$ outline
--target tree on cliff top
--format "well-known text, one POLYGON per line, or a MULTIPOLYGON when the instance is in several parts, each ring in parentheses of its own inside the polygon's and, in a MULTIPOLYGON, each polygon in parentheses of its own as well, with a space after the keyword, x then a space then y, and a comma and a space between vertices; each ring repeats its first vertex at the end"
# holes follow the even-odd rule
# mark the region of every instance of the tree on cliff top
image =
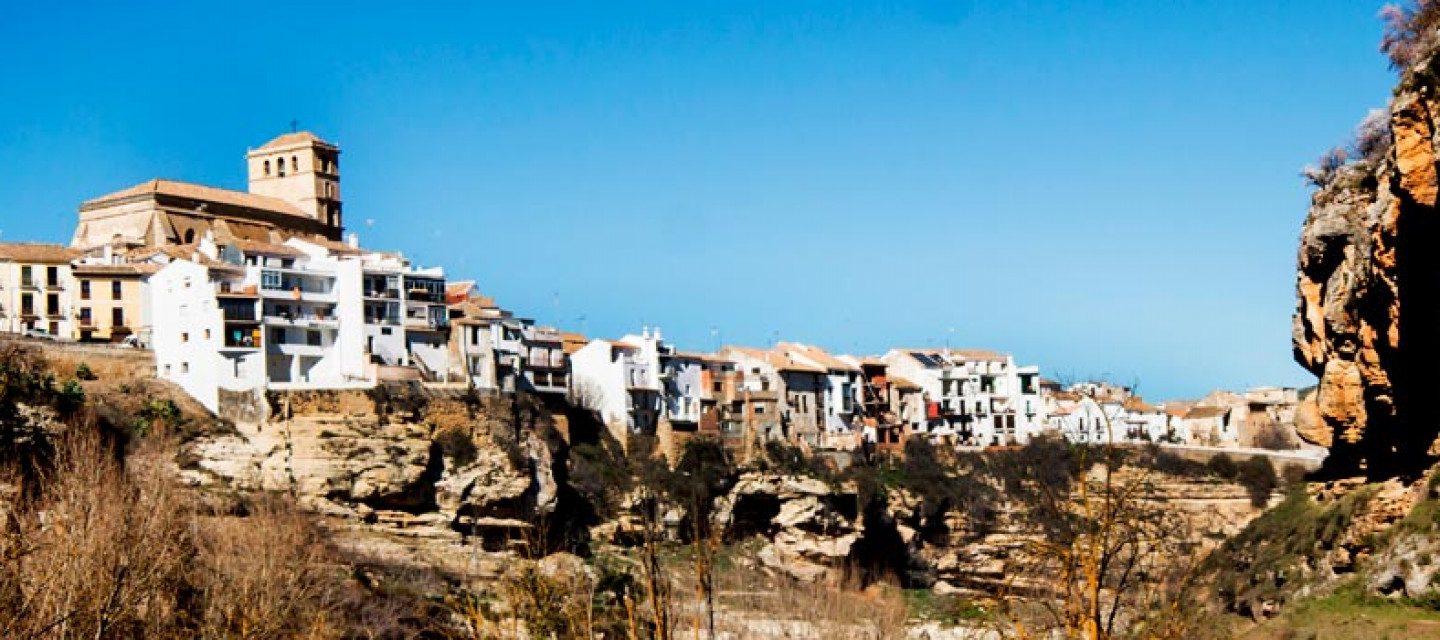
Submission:
POLYGON ((1440 0, 1412 0, 1397 4, 1388 4, 1380 11, 1380 16, 1385 25, 1385 31, 1379 48, 1390 60, 1392 68, 1399 70, 1407 69, 1434 51, 1440 40, 1437 30, 1440 26, 1440 0))

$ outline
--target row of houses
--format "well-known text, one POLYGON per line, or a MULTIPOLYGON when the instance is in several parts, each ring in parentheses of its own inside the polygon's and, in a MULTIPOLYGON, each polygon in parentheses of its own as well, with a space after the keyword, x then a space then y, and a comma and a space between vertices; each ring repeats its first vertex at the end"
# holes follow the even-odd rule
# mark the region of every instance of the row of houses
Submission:
POLYGON ((1154 408, 1125 390, 1105 385, 1076 385, 1063 390, 1005 354, 987 350, 898 348, 873 356, 838 355, 800 342, 777 342, 765 347, 728 346, 711 353, 686 352, 667 342, 658 328, 612 339, 591 339, 518 316, 482 294, 471 281, 450 281, 442 268, 418 266, 400 253, 367 249, 342 227, 338 147, 305 131, 282 135, 246 153, 250 187, 243 192, 156 178, 82 203, 71 245, 0 244, 0 330, 84 341, 124 341, 154 348, 157 376, 174 381, 214 412, 228 395, 280 390, 367 388, 388 380, 410 380, 500 394, 525 393, 561 397, 591 410, 612 436, 624 443, 639 435, 658 437, 669 451, 696 434, 717 436, 742 453, 772 440, 814 450, 851 449, 867 444, 896 449, 915 436, 955 446, 1008 446, 1054 431, 1078 442, 1155 441, 1242 444, 1249 415, 1286 416, 1228 397, 1154 408))

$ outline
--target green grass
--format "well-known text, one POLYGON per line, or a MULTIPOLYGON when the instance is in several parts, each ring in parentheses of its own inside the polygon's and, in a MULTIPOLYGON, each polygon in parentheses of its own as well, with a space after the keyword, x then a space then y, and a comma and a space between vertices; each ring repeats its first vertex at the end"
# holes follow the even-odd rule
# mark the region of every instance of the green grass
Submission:
POLYGON ((1328 596, 1294 602, 1278 617, 1242 631, 1236 637, 1243 640, 1346 640, 1354 638, 1388 638, 1392 640, 1415 640, 1440 637, 1440 612, 1416 606, 1402 601, 1364 594, 1358 580, 1352 579, 1328 596))
POLYGON ((992 616, 989 610, 966 598, 952 595, 938 595, 927 589, 904 589, 901 593, 906 605, 907 613, 911 619, 933 621, 952 626, 963 623, 987 620, 992 616))

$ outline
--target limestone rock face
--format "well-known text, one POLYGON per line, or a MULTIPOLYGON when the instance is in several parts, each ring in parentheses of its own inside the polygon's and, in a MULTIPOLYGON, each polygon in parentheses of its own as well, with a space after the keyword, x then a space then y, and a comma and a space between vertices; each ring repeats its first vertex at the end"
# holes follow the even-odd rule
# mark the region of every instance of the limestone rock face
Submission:
POLYGON ((228 492, 277 491, 292 494, 303 507, 330 517, 329 524, 369 551, 422 564, 464 568, 488 564, 476 554, 506 551, 517 539, 523 541, 533 529, 533 522, 556 509, 559 493, 551 451, 541 438, 531 433, 509 452, 493 440, 494 418, 483 410, 467 419, 463 405, 456 409, 453 403, 431 402, 427 407, 444 409, 438 417, 427 413, 384 414, 362 394, 313 392, 287 397, 266 421, 236 424, 235 433, 207 435, 186 444, 180 459, 180 477, 193 485, 228 492), (458 429, 468 434, 473 451, 459 459, 443 450, 437 434, 458 429))
POLYGON ((1292 333, 1296 360, 1320 378, 1314 401, 1301 408, 1309 424, 1298 430, 1304 440, 1332 448, 1326 470, 1337 477, 1362 472, 1374 478, 1417 474, 1435 461, 1427 452, 1440 429, 1440 414, 1430 386, 1440 378, 1440 250, 1440 220, 1436 213, 1440 143, 1436 135, 1440 104, 1435 95, 1431 60, 1406 73, 1387 114, 1389 133, 1376 152, 1327 174, 1315 194, 1301 234, 1298 261, 1297 306, 1292 333))

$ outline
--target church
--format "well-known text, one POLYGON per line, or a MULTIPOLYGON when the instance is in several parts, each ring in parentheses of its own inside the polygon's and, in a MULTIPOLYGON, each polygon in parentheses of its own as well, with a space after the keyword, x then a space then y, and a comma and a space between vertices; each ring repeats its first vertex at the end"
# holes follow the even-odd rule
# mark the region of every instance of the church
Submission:
POLYGON ((248 191, 238 191, 158 178, 84 202, 79 208, 79 219, 70 248, 84 251, 105 247, 119 250, 193 244, 210 232, 219 244, 243 241, 279 244, 290 238, 337 241, 342 239, 343 229, 338 166, 339 148, 306 131, 284 134, 247 153, 248 191))

